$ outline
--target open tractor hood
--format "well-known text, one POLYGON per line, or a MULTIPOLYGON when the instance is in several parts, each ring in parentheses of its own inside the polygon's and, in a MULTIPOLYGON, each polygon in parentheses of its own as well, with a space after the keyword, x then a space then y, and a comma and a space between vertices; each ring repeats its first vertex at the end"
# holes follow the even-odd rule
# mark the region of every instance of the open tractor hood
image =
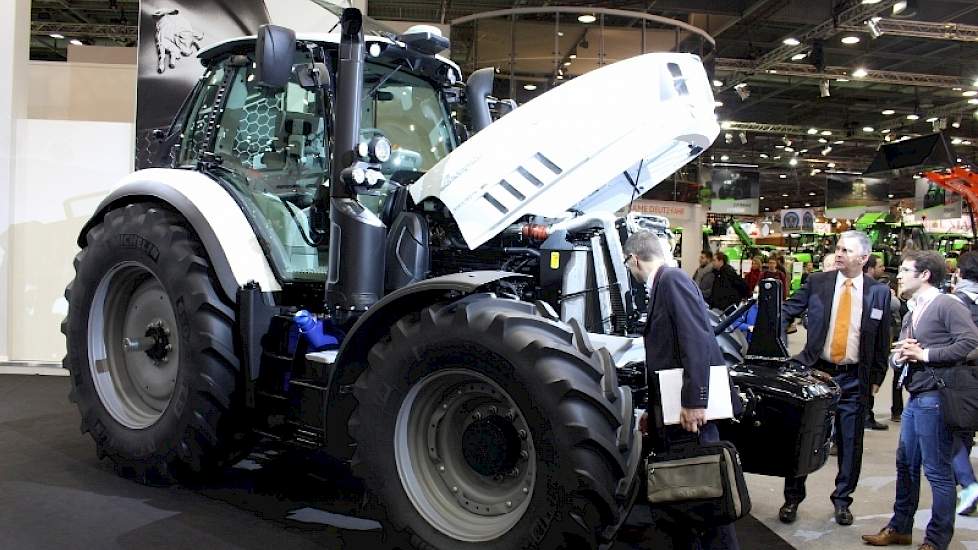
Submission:
POLYGON ((689 162, 710 146, 719 133, 710 83, 699 58, 691 54, 653 53, 630 58, 579 76, 537 97, 480 131, 433 167, 409 189, 415 202, 436 197, 450 210, 468 246, 473 250, 521 217, 529 214, 555 218, 565 217, 570 209, 591 213, 617 211, 689 162))

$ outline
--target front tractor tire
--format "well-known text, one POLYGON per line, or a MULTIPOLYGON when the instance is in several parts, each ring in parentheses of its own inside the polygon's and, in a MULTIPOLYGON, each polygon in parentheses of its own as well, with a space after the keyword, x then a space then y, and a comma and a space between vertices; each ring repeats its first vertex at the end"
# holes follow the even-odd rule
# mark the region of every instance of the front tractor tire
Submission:
POLYGON ((368 353, 368 367, 353 386, 357 404, 349 429, 357 444, 353 466, 385 513, 394 543, 424 549, 594 548, 611 541, 634 501, 640 446, 629 389, 618 386, 616 369, 606 350, 593 350, 583 330, 541 317, 534 305, 480 294, 451 304, 436 305, 401 319, 368 353))
POLYGON ((239 364, 234 352, 235 302, 224 294, 216 280, 202 245, 180 216, 164 207, 140 202, 109 211, 101 222, 87 231, 85 245, 75 259, 76 276, 65 292, 70 307, 62 328, 68 348, 64 363, 72 378, 70 397, 81 413, 81 429, 95 439, 98 457, 109 457, 123 474, 148 483, 166 483, 219 466, 230 456, 239 433, 235 428, 235 391, 239 364))

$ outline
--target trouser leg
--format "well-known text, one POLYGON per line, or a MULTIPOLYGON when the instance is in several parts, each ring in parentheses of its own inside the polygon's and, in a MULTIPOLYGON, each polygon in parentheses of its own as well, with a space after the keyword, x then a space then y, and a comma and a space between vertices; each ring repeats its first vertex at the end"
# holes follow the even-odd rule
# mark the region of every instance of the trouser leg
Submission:
POLYGON ((902 414, 900 434, 896 460, 897 478, 894 505, 894 514, 887 526, 902 534, 908 534, 912 532, 914 518, 919 501, 921 454, 915 425, 916 399, 911 395, 902 414))
POLYGON ((958 431, 953 434, 952 457, 952 462, 956 483, 962 487, 966 487, 977 482, 970 459, 971 450, 973 445, 975 432, 958 431))
POLYGON ((865 404, 862 387, 858 376, 854 373, 845 373, 835 377, 842 390, 838 410, 836 424, 839 444, 838 461, 839 470, 836 479, 836 487, 830 498, 835 505, 851 505, 853 500, 851 496, 856 487, 861 469, 865 420, 865 404))

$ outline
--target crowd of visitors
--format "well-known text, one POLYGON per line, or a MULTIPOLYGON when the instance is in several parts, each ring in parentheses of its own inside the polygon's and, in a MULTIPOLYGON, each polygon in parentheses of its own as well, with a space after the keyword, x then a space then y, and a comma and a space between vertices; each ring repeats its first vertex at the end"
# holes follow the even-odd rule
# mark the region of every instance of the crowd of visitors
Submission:
MULTIPOLYGON (((888 375, 893 398, 890 421, 901 428, 895 468, 898 477, 892 519, 876 534, 862 535, 867 545, 910 544, 922 473, 932 488, 933 508, 920 550, 948 549, 954 529, 954 516, 975 514, 978 503, 978 484, 970 458, 976 432, 952 429, 947 425, 937 382, 944 369, 978 367, 978 252, 965 252, 952 264, 935 251, 906 251, 895 278, 871 249, 867 235, 853 230, 840 236, 835 253, 827 254, 819 263, 807 262, 794 273, 800 274, 800 285, 791 292, 792 277, 782 255, 754 256, 741 276, 724 253, 704 252, 694 278, 708 307, 722 311, 756 294, 761 279, 778 279, 784 290, 784 328, 797 316, 807 325, 805 349, 793 359, 803 368, 817 369, 833 377, 843 390, 835 430, 839 472, 831 498, 837 524, 849 525, 854 521, 850 508, 859 477, 862 455, 863 429, 887 430, 889 426, 878 421, 873 414, 874 397, 888 375)), ((795 522, 798 506, 805 497, 805 478, 787 479, 779 518, 786 523, 795 522)), ((733 327, 752 334, 755 311, 748 311, 733 327)))

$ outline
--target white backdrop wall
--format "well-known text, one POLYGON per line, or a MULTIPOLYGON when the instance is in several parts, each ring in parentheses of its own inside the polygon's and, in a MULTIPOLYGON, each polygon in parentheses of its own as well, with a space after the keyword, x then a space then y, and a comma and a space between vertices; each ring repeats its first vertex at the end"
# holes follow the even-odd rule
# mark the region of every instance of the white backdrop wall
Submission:
POLYGON ((0 217, 0 262, 6 270, 5 299, 0 304, 0 326, 6 346, 0 353, 0 360, 43 362, 59 362, 65 350, 60 325, 67 308, 62 292, 73 275, 72 261, 78 249, 75 243, 79 230, 111 187, 131 170, 133 123, 136 73, 134 65, 32 62, 27 65, 26 116, 17 117, 8 147, 13 161, 9 186, 0 186, 0 204, 8 214, 0 217))
POLYGON ((73 276, 72 261, 78 250, 76 239, 81 228, 113 185, 130 171, 132 123, 26 119, 19 122, 17 130, 17 157, 14 192, 12 198, 13 214, 9 232, 11 247, 10 300, 8 305, 10 358, 16 361, 60 361, 66 351, 59 325, 67 311, 67 304, 63 296, 64 288, 73 276))

